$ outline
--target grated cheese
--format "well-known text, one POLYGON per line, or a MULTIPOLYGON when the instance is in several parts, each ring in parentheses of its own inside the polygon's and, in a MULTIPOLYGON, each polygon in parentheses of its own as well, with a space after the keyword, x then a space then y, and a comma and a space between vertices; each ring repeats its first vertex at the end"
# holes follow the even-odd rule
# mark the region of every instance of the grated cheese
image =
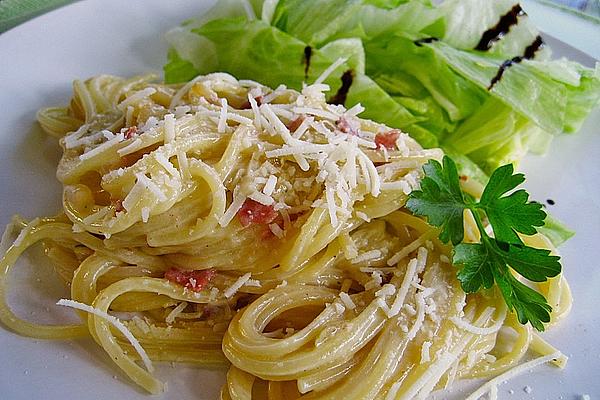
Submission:
POLYGON ((154 182, 150 179, 143 173, 136 173, 135 175, 139 183, 140 183, 156 197, 159 201, 163 202, 167 200, 166 196, 154 182))
POLYGON ((127 107, 135 103, 156 93, 156 89, 150 87, 140 90, 129 96, 125 99, 118 105, 120 109, 125 110, 127 109, 127 107))
POLYGON ((262 128, 261 118, 261 114, 257 103, 254 97, 249 93, 248 94, 248 100, 251 106, 254 116, 254 125, 256 129, 261 130, 262 128))
POLYGON ((274 203, 274 199, 273 198, 262 193, 257 191, 253 191, 255 192, 250 193, 249 198, 255 201, 264 205, 269 206, 273 204, 274 203))
POLYGON ((103 319, 112 325, 124 335, 134 348, 142 360, 148 372, 153 372, 153 367, 150 359, 145 351, 139 342, 131 332, 127 328, 124 324, 115 317, 103 311, 83 303, 67 299, 61 299, 55 304, 62 306, 70 307, 93 314, 103 319))
POLYGON ((408 256, 411 253, 419 248, 427 239, 427 234, 424 234, 406 246, 401 250, 396 253, 387 261, 387 265, 392 266, 396 264, 401 260, 408 256))
POLYGON ((379 258, 382 254, 381 250, 370 250, 372 251, 365 252, 352 259, 351 262, 354 264, 373 260, 379 258))
POLYGON ((141 218, 143 223, 147 223, 150 215, 150 208, 148 207, 142 207, 141 212, 141 218))
MULTIPOLYGON (((295 107, 291 110, 296 114, 304 114, 311 115, 323 118, 334 122, 338 120, 340 116, 329 111, 324 110, 319 108, 303 107, 295 107)), ((310 126, 322 132, 323 125, 319 124, 310 123, 310 126), (321 128, 321 129, 317 128, 317 124, 321 128)), ((332 133, 334 132, 329 132, 332 133)))
POLYGON ((79 156, 80 160, 85 160, 91 158, 96 155, 100 154, 106 150, 116 145, 124 140, 124 136, 121 132, 109 140, 85 152, 79 156))
POLYGON ((427 341, 425 341, 422 346, 421 349, 421 353, 420 364, 422 364, 431 361, 430 354, 430 348, 432 344, 431 342, 427 341))
POLYGON ((169 143, 173 141, 175 139, 176 135, 175 118, 173 114, 166 114, 164 118, 164 144, 169 143))
POLYGON ((274 223, 269 224, 269 226, 270 231, 278 238, 281 239, 285 236, 285 233, 278 224, 274 223))
POLYGON ((139 150, 143 147, 143 141, 139 138, 135 138, 131 143, 126 146, 121 148, 122 149, 117 150, 118 155, 120 156, 124 156, 135 152, 139 150))
POLYGON ((232 285, 225 289, 223 293, 226 298, 230 298, 235 294, 236 294, 239 289, 249 280, 251 276, 251 275, 250 271, 237 279, 232 285))
POLYGON ((221 106, 220 115, 219 117, 217 129, 218 133, 223 133, 226 131, 227 127, 227 122, 228 108, 227 99, 222 97, 221 102, 221 106))
POLYGON ((273 100, 280 96, 287 88, 285 85, 279 85, 275 90, 268 94, 263 97, 262 100, 263 103, 269 103, 273 100))
POLYGON ((262 287, 262 286, 259 280, 252 279, 248 279, 244 285, 244 286, 255 287, 262 287))
POLYGON ((347 61, 347 59, 343 58, 338 58, 335 62, 331 64, 328 68, 324 70, 320 76, 315 80, 314 84, 317 85, 323 83, 335 70, 336 69, 347 61))
POLYGON ((265 184, 262 191, 265 195, 270 196, 272 195, 275 189, 277 182, 277 177, 273 175, 270 175, 265 184))
POLYGON ((396 293, 396 289, 394 285, 392 284, 385 284, 385 285, 375 293, 376 297, 380 297, 381 298, 385 297, 390 296, 396 293))
POLYGON ((405 275, 400 287, 396 293, 396 296, 392 305, 389 310, 388 317, 392 317, 396 315, 400 312, 402 305, 403 305, 411 283, 413 280, 417 272, 417 259, 411 259, 408 264, 405 275))
POLYGON ((351 310, 354 310, 356 307, 356 305, 348 294, 344 292, 340 292, 339 295, 339 296, 345 307, 351 310))
POLYGON ((223 227, 227 226, 233 219, 237 213, 241 208, 246 199, 246 197, 242 195, 234 193, 234 197, 232 202, 220 219, 218 224, 223 227))
POLYGON ((357 217, 361 219, 366 222, 370 222, 371 219, 370 219, 366 213, 360 211, 356 211, 355 213, 357 217))
MULTIPOLYGON (((416 300, 417 310, 417 314, 415 322, 406 336, 409 340, 413 340, 416 336, 419 331, 422 327, 425 317, 425 305, 424 298, 421 292, 415 296, 416 300)), ((393 306, 392 309, 393 312, 393 306)))
POLYGON ((182 176, 186 179, 191 179, 191 173, 189 170, 189 164, 186 152, 182 150, 178 150, 180 151, 177 151, 177 159, 179 167, 179 169, 181 172, 182 176))
POLYGON ((165 321, 168 324, 172 324, 175 320, 176 317, 179 316, 188 305, 187 301, 183 301, 180 303, 166 316, 165 321))
POLYGON ((179 176, 179 172, 167 158, 165 155, 159 152, 155 152, 155 160, 173 177, 177 177, 179 176))

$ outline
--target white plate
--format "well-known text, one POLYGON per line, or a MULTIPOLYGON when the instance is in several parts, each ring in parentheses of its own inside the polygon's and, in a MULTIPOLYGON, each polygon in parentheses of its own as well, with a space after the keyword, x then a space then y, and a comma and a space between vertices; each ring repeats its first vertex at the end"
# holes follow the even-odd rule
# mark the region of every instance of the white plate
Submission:
MULTIPOLYGON (((212 1, 184 0, 98 1, 80 2, 45 15, 0 35, 0 108, 2 115, 0 122, 0 225, 4 226, 15 212, 28 218, 55 213, 60 209, 60 186, 53 175, 60 151, 54 141, 45 137, 35 122, 36 109, 66 102, 70 97, 72 80, 104 73, 131 75, 151 71, 159 73, 167 50, 161 35, 169 28, 207 8, 212 1)), ((572 399, 579 394, 600 395, 600 336, 600 314, 596 311, 600 304, 599 234, 600 218, 600 131, 600 109, 596 111, 576 136, 557 138, 549 154, 543 157, 529 156, 522 166, 528 177, 527 186, 534 198, 542 202, 552 198, 557 204, 548 207, 553 214, 577 230, 577 236, 562 248, 563 264, 575 297, 573 312, 562 325, 544 336, 572 358, 564 372, 546 366, 500 387, 500 398, 572 399), (522 389, 531 386, 532 394, 526 394, 522 389)), ((24 338, 0 328, 0 399, 26 399, 148 399, 147 395, 135 387, 90 340, 54 342, 24 338)), ((11 278, 16 282, 9 296, 19 314, 31 319, 48 323, 73 319, 72 314, 52 305, 57 299, 66 295, 41 257, 32 254, 18 264, 11 278), (41 282, 31 278, 33 268, 43 271, 41 282)), ((163 399, 215 399, 224 378, 224 370, 208 371, 190 367, 164 365, 157 374, 170 385, 163 399)), ((566 46, 559 44, 555 53, 570 51, 566 46)), ((464 397, 463 391, 451 397, 464 397)), ((439 394, 435 398, 444 398, 449 395, 439 394)))

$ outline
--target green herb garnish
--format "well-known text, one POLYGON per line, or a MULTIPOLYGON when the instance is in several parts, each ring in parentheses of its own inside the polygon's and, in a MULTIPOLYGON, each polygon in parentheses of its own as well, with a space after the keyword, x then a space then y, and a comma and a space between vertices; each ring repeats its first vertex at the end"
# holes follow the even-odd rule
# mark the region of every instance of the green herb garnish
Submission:
POLYGON ((524 174, 513 174, 513 166, 509 164, 498 168, 492 173, 479 202, 461 190, 456 165, 452 159, 445 155, 443 165, 432 159, 423 167, 425 175, 421 182, 421 190, 412 192, 406 206, 414 214, 427 217, 429 223, 441 229, 439 237, 444 243, 453 242, 453 264, 461 267, 457 276, 465 293, 474 293, 482 288, 489 289, 496 283, 509 309, 515 311, 521 324, 529 323, 539 331, 544 331, 544 323, 549 322, 552 309, 543 295, 516 279, 512 274, 511 269, 530 281, 542 282, 561 273, 559 257, 550 255, 550 251, 526 246, 517 234, 532 235, 543 225, 546 214, 539 203, 528 201, 530 195, 523 189, 512 191, 525 180, 524 174), (464 243, 464 210, 469 210, 473 216, 481 236, 480 243, 464 243), (484 217, 488 220, 494 233, 493 237, 487 234, 484 225, 484 217))

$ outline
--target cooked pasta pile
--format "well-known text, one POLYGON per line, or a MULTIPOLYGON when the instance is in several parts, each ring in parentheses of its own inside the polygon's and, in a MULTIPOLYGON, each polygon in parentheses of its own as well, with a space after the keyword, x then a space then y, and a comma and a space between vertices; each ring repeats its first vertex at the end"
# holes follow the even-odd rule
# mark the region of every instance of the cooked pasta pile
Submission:
MULTIPOLYGON (((40 110, 38 121, 49 134, 58 138, 64 152, 56 173, 63 186, 63 214, 29 221, 16 217, 4 237, 17 236, 2 260, 0 319, 15 332, 37 338, 74 338, 90 335, 134 382, 153 394, 163 391, 163 383, 152 374, 152 361, 172 361, 206 365, 231 364, 221 399, 399 399, 422 398, 435 389, 447 387, 460 378, 493 377, 518 365, 529 348, 562 366, 567 359, 516 319, 495 289, 466 296, 457 280, 449 248, 437 240, 438 231, 403 208, 410 192, 418 187, 425 162, 443 157, 439 149, 424 150, 405 133, 358 117, 360 104, 349 109, 327 103, 322 78, 298 92, 281 87, 273 90, 251 81, 239 81, 225 73, 197 77, 183 86, 155 83, 150 75, 131 79, 103 76, 74 82, 74 95, 69 107, 40 110), (7 275, 18 257, 35 242, 41 242, 56 271, 70 287, 72 298, 58 303, 81 310, 82 324, 69 326, 41 326, 15 317, 6 303, 7 275), (120 311, 134 317, 117 319, 120 311)), ((553 308, 553 323, 570 309, 570 291, 560 275, 539 286, 553 308)), ((537 235, 524 240, 539 247, 553 248, 543 236, 537 235)), ((467 240, 478 241, 478 232, 467 222, 467 240)))

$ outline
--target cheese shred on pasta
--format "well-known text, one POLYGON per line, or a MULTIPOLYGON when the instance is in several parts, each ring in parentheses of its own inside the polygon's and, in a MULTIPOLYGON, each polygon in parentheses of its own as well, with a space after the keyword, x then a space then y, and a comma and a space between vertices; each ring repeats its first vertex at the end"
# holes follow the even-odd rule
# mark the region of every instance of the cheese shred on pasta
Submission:
MULTIPOLYGON (((281 86, 274 90, 250 81, 239 81, 227 74, 218 73, 199 77, 185 85, 160 85, 150 75, 126 79, 104 75, 74 83, 74 95, 68 107, 40 110, 37 120, 50 135, 58 138, 64 152, 56 173, 63 186, 63 211, 59 216, 28 221, 16 217, 2 240, 9 247, 0 263, 0 320, 13 331, 30 337, 66 339, 90 335, 134 382, 153 394, 163 391, 164 385, 152 372, 150 362, 174 361, 207 365, 230 365, 221 399, 424 399, 429 392, 451 385, 456 379, 498 376, 520 365, 528 349, 562 366, 565 359, 507 310, 500 294, 493 289, 466 296, 457 280, 449 247, 437 241, 438 232, 403 208, 409 193, 418 188, 425 162, 444 156, 439 149, 425 150, 407 135, 356 115, 364 109, 358 105, 349 110, 326 103, 327 86, 319 82, 298 92, 281 86), (59 303, 81 310, 81 324, 58 326, 39 325, 19 319, 7 305, 8 274, 23 251, 41 241, 58 274, 70 285, 71 298, 59 303), (375 144, 378 134, 398 137, 395 144, 382 149, 375 144)), ((560 275, 537 287, 552 302, 554 322, 570 311, 570 291, 560 275)), ((536 247, 554 248, 542 235, 523 238, 536 247)), ((474 398, 496 387, 492 383, 476 393, 474 398)))

